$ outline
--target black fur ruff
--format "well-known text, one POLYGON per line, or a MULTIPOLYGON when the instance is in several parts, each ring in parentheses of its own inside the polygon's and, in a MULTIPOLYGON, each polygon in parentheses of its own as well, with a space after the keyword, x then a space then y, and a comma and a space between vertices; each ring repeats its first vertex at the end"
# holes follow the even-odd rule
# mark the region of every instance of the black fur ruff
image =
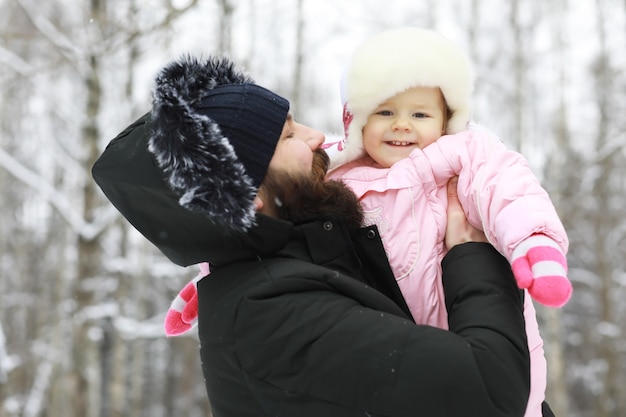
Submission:
POLYGON ((222 133, 218 124, 207 116, 196 111, 195 107, 216 85, 254 83, 250 77, 235 69, 233 63, 226 58, 210 58, 202 62, 194 57, 186 56, 164 68, 157 77, 154 93, 152 116, 152 131, 149 140, 149 149, 155 156, 157 163, 164 172, 170 187, 180 197, 179 204, 192 211, 204 213, 214 222, 235 230, 245 231, 255 224, 255 213, 253 201, 257 191, 251 179, 245 172, 244 166, 238 159, 228 139, 222 133))

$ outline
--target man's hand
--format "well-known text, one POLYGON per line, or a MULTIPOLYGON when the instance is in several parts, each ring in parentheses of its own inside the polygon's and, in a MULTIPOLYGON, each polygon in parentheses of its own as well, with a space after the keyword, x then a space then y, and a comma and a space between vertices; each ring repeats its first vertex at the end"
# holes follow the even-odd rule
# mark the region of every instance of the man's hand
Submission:
POLYGON ((447 226, 445 238, 445 244, 448 250, 458 244, 469 242, 488 242, 484 233, 469 224, 458 198, 457 189, 458 177, 454 177, 448 182, 447 189, 448 204, 447 213, 447 226))

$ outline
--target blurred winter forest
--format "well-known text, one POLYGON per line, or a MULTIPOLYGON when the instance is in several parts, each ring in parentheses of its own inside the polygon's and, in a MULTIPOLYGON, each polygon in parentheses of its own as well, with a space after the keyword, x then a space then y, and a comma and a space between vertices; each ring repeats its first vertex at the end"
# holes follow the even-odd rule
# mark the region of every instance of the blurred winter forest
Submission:
POLYGON ((341 0, 0 0, 0 417, 110 417, 209 416, 210 411, 201 374, 196 335, 167 339, 162 330, 163 317, 176 291, 196 273, 196 267, 175 267, 122 219, 93 182, 89 169, 110 140, 149 108, 153 76, 164 64, 184 54, 228 54, 264 85, 290 98, 297 120, 331 133, 341 131, 339 77, 350 50, 368 34, 391 27, 410 25, 435 28, 467 48, 478 73, 474 119, 498 134, 510 147, 522 151, 549 190, 569 232, 571 242, 568 256, 575 293, 568 305, 558 310, 538 307, 549 367, 548 400, 559 417, 626 417, 626 171, 626 1, 622 0, 341 0))

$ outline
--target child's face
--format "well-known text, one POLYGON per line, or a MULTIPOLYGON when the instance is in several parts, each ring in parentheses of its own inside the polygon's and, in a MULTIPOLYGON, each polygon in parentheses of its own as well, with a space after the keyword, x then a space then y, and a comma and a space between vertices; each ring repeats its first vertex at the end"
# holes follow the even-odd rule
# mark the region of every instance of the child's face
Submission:
POLYGON ((366 153, 380 165, 384 167, 389 167, 398 161, 407 157, 416 148, 424 148, 437 140, 443 133, 446 115, 444 100, 439 88, 419 87, 414 87, 398 94, 388 99, 379 105, 369 117, 367 122, 363 129, 363 142, 366 153))

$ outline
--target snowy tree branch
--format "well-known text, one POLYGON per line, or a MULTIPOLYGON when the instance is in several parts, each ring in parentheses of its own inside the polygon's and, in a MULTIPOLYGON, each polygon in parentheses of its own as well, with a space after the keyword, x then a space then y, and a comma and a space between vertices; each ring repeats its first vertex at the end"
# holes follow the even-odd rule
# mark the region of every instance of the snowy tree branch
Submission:
POLYGON ((5 48, 0 47, 0 63, 9 66, 16 72, 21 75, 26 76, 32 73, 33 69, 32 65, 25 61, 18 55, 11 51, 5 48))
POLYGON ((66 221, 70 226, 74 232, 87 240, 93 239, 118 217, 117 211, 112 207, 109 208, 92 223, 86 222, 82 216, 74 209, 74 205, 61 193, 48 183, 46 179, 26 167, 1 148, 0 149, 0 165, 21 182, 40 192, 41 196, 49 202, 66 221))
POLYGON ((71 62, 76 61, 76 57, 81 55, 80 51, 71 40, 56 28, 54 24, 47 19, 45 14, 41 13, 40 6, 31 0, 17 0, 17 4, 20 6, 37 30, 56 47, 61 54, 63 56, 71 62))

